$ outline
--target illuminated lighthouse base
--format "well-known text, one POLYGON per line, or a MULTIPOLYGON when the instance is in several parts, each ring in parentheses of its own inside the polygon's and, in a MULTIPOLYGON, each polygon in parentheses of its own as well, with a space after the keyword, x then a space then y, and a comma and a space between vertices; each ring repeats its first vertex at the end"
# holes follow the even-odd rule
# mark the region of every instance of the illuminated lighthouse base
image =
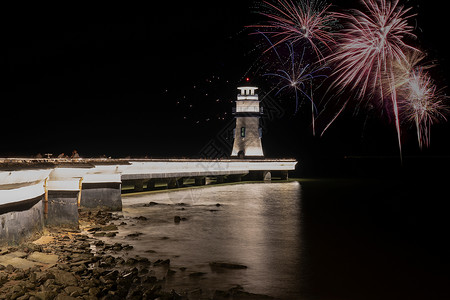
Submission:
POLYGON ((263 157, 264 156, 262 148, 262 144, 259 132, 259 117, 239 117, 236 121, 236 126, 234 144, 231 156, 259 157, 263 157))
POLYGON ((260 158, 264 156, 261 139, 262 135, 262 131, 259 125, 259 121, 262 111, 260 107, 260 102, 257 94, 255 94, 256 87, 239 87, 240 92, 237 96, 236 105, 234 112, 236 120, 236 127, 234 133, 234 143, 231 156, 240 158, 249 157, 255 157, 260 158))

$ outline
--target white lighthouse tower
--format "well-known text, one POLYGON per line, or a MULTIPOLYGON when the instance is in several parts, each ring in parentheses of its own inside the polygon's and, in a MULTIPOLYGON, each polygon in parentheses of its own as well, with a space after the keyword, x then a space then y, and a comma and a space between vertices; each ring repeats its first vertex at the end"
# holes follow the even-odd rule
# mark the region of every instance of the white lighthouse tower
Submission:
POLYGON ((236 127, 234 131, 234 143, 231 156, 240 158, 257 157, 264 157, 261 140, 262 135, 262 131, 259 125, 259 120, 262 113, 262 108, 260 108, 260 102, 257 96, 259 95, 254 92, 259 88, 250 86, 237 87, 240 92, 237 96, 236 107, 233 111, 236 121, 236 127))

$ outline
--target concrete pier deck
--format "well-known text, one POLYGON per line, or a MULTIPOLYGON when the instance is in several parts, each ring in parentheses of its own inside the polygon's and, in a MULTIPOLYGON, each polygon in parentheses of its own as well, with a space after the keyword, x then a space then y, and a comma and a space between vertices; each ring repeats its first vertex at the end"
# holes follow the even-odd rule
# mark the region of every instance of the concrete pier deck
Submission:
POLYGON ((78 208, 91 209, 122 210, 122 185, 133 186, 135 191, 150 190, 154 187, 156 181, 166 182, 168 188, 181 187, 186 180, 194 181, 196 185, 204 185, 207 178, 214 177, 218 182, 246 180, 271 180, 271 172, 278 172, 283 179, 288 179, 288 171, 294 171, 298 161, 294 159, 133 159, 99 159, 95 158, 65 159, 41 158, 37 159, 23 158, 0 158, 0 243, 16 243, 36 231, 42 230, 43 226, 55 226, 78 227, 78 208))

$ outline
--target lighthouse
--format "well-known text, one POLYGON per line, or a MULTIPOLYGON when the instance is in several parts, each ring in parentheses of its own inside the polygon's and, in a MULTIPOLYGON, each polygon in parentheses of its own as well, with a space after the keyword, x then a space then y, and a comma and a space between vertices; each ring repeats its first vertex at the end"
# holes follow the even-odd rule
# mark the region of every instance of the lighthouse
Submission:
POLYGON ((260 119, 262 112, 262 108, 260 108, 260 102, 257 94, 255 91, 259 88, 251 86, 242 86, 237 89, 241 92, 237 95, 236 106, 233 110, 233 114, 235 115, 236 123, 236 127, 234 131, 234 142, 231 156, 241 158, 260 158, 264 157, 261 140, 262 136, 262 130, 260 127, 260 119))

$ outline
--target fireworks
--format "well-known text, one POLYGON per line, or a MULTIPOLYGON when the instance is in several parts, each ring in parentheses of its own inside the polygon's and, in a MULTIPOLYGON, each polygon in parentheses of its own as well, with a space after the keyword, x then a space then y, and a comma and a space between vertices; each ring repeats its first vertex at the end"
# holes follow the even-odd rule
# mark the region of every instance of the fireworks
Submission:
MULTIPOLYGON (((291 44, 286 44, 286 46, 289 50, 289 56, 287 61, 283 63, 279 54, 277 52, 277 57, 280 58, 280 68, 274 73, 268 73, 263 75, 275 77, 281 81, 276 85, 281 86, 277 91, 276 95, 280 94, 285 89, 290 89, 294 91, 296 106, 296 113, 299 108, 299 93, 311 102, 312 123, 313 133, 315 136, 315 126, 314 122, 317 111, 316 105, 314 104, 312 90, 313 80, 320 77, 324 78, 328 77, 320 72, 327 68, 323 67, 318 67, 304 62, 304 58, 305 50, 303 50, 302 55, 298 58, 291 44), (311 94, 307 94, 309 90, 311 94)), ((273 51, 276 51, 275 47, 273 51)))
POLYGON ((334 39, 331 33, 331 27, 335 22, 335 18, 328 11, 330 5, 326 6, 321 1, 315 0, 307 0, 301 1, 295 4, 290 0, 277 0, 278 6, 267 1, 263 1, 268 8, 268 12, 261 12, 260 14, 266 17, 270 20, 266 25, 249 26, 261 28, 260 33, 266 34, 277 40, 272 47, 288 42, 292 44, 299 42, 307 42, 319 58, 323 58, 322 49, 324 47, 330 49, 332 44, 334 43, 334 39))
MULTIPOLYGON (((379 89, 381 81, 391 77, 393 63, 400 61, 406 61, 405 50, 410 49, 417 50, 405 43, 404 37, 414 37, 412 32, 413 28, 406 22, 412 16, 407 14, 410 9, 398 5, 398 1, 380 0, 361 0, 367 11, 353 10, 351 14, 334 14, 346 22, 346 27, 340 35, 339 46, 335 53, 331 54, 328 58, 335 68, 333 73, 336 77, 334 85, 339 86, 343 89, 348 88, 358 90, 357 94, 358 98, 374 95, 376 91, 384 92, 379 89)), ((386 98, 382 93, 379 98, 386 98)))
POLYGON ((283 43, 290 43, 290 65, 287 69, 283 64, 274 71, 266 73, 279 79, 281 87, 277 93, 288 88, 294 88, 298 110, 298 92, 310 100, 314 109, 313 95, 306 93, 306 83, 311 82, 321 69, 314 66, 324 63, 332 69, 328 91, 335 90, 337 98, 346 95, 344 103, 325 128, 324 132, 328 128, 347 106, 351 98, 377 108, 383 112, 379 115, 387 116, 394 122, 397 135, 400 157, 402 156, 401 125, 409 123, 415 125, 420 148, 430 145, 430 126, 440 120, 446 120, 445 115, 448 111, 444 102, 447 98, 438 88, 425 70, 430 68, 421 64, 425 54, 410 44, 416 37, 410 22, 415 15, 411 13, 411 9, 400 4, 399 0, 360 0, 363 9, 354 9, 339 13, 330 11, 330 6, 314 0, 301 0, 297 2, 290 0, 277 0, 276 4, 263 1, 269 10, 259 13, 269 20, 265 25, 252 26, 259 28, 268 41, 268 36, 275 41, 269 49, 273 49, 283 43), (304 61, 305 46, 312 48, 316 55, 316 60, 304 61), (303 47, 301 56, 294 51, 300 42, 303 47), (296 56, 301 58, 299 63, 293 63, 296 56), (342 27, 338 32, 336 22, 340 23, 342 27), (325 49, 330 52, 325 57, 322 52, 325 49))
POLYGON ((416 128, 417 136, 420 149, 424 146, 428 147, 430 143, 430 130, 432 124, 442 119, 446 120, 445 115, 447 108, 444 103, 447 97, 439 91, 427 72, 425 72, 423 67, 416 67, 409 75, 402 85, 398 87, 399 109, 401 114, 406 122, 410 122, 414 124, 416 128))
POLYGON ((323 77, 327 77, 326 75, 318 73, 326 68, 322 67, 317 69, 309 64, 303 62, 304 54, 304 50, 302 54, 299 59, 290 44, 286 44, 289 50, 289 58, 287 62, 281 65, 287 65, 287 68, 283 69, 279 69, 274 73, 268 73, 264 75, 272 76, 276 77, 281 80, 280 83, 281 87, 276 94, 278 94, 283 90, 287 88, 291 88, 295 91, 296 107, 297 111, 299 107, 298 91, 309 100, 311 101, 314 107, 314 104, 311 97, 306 93, 307 85, 315 78, 323 77))

